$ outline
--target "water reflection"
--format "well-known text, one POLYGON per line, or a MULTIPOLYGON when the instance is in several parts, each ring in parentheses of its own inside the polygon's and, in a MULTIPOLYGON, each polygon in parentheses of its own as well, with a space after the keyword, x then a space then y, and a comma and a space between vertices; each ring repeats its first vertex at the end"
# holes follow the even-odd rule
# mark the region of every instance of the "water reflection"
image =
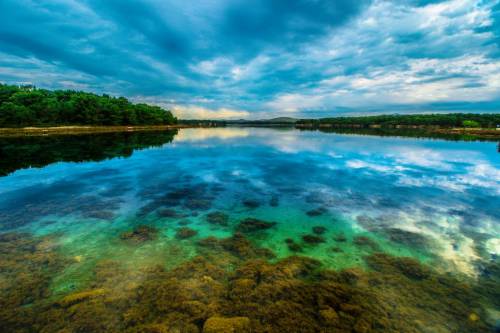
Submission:
MULTIPOLYGON (((109 135, 77 143, 79 137, 59 137, 52 143, 51 162, 62 161, 36 169, 22 169, 0 179, 0 292, 0 321, 11 331, 22 331, 193 332, 205 331, 302 332, 336 331, 343 332, 490 332, 498 319, 500 266, 499 221, 500 158, 495 143, 346 135, 307 131, 240 128, 183 130, 173 139, 167 133, 119 134, 111 145, 109 135), (78 160, 101 160, 97 162, 66 163, 78 160)), ((5 170, 37 165, 31 154, 20 154, 5 170)), ((17 146, 18 151, 37 145, 28 138, 17 146)), ((12 142, 3 151, 17 151, 12 142)))
POLYGON ((0 176, 4 176, 18 169, 33 167, 42 167, 55 162, 73 162, 96 161, 117 157, 129 157, 134 150, 155 146, 159 146, 171 142, 178 131, 173 130, 150 133, 146 132, 125 132, 97 134, 63 135, 41 136, 0 137, 0 176))
MULTIPOLYGON (((387 128, 320 128, 316 130, 327 133, 348 134, 358 135, 387 136, 422 138, 430 138, 453 141, 483 141, 498 142, 498 135, 479 135, 472 133, 451 133, 432 131, 421 129, 409 129, 387 128)), ((300 129, 306 131, 314 130, 316 129, 300 129)))

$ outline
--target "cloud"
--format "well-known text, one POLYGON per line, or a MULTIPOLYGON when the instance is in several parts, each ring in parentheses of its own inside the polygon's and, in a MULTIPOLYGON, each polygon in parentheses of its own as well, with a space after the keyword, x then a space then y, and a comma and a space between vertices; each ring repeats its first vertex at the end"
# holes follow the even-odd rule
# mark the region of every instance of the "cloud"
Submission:
POLYGON ((249 112, 240 110, 236 110, 223 108, 215 109, 213 110, 197 106, 178 106, 178 105, 170 108, 175 115, 180 118, 185 119, 235 119, 244 118, 249 116, 249 112))
POLYGON ((174 142, 202 142, 206 143, 207 140, 216 139, 223 140, 227 140, 237 138, 241 138, 249 136, 250 134, 249 130, 238 128, 198 128, 194 129, 181 129, 174 139, 174 142))
POLYGON ((220 118, 224 116, 239 117, 273 116, 291 113, 297 116, 329 116, 342 113, 364 113, 385 111, 422 112, 426 111, 496 110, 500 105, 500 38, 500 1, 466 0, 433 1, 429 0, 365 0, 361 1, 295 0, 235 0, 186 2, 175 0, 96 1, 56 0, 42 2, 30 0, 3 0, 0 4, 0 81, 11 83, 30 83, 47 88, 75 88, 146 100, 159 105, 175 105, 186 113, 220 118))

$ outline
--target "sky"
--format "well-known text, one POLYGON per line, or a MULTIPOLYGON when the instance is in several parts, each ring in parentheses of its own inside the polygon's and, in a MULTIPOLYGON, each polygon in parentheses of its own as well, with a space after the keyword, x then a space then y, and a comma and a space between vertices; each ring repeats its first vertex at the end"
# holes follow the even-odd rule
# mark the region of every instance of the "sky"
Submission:
POLYGON ((500 0, 356 0, 105 0, 0 0, 0 82, 12 84, 33 84, 40 88, 81 90, 126 97, 133 101, 159 105, 171 110, 180 118, 240 119, 258 119, 282 116, 304 118, 387 113, 472 112, 498 112, 500 108, 500 0))

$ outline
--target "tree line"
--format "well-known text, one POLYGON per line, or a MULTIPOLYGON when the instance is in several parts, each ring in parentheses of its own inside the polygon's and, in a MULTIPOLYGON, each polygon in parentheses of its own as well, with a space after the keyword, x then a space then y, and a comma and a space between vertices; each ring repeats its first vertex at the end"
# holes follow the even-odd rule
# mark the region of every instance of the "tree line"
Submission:
POLYGON ((348 117, 340 117, 316 119, 301 119, 295 124, 306 126, 318 126, 322 124, 327 124, 336 127, 369 127, 375 125, 383 127, 394 127, 398 125, 409 126, 427 126, 450 127, 471 127, 494 128, 500 124, 500 113, 492 114, 452 113, 448 114, 424 114, 402 115, 384 115, 370 116, 348 117))
POLYGON ((108 95, 98 95, 81 91, 67 90, 58 90, 52 91, 44 89, 38 89, 32 86, 20 86, 0 84, 0 127, 52 126, 71 125, 98 125, 109 126, 132 125, 156 125, 177 124, 177 118, 173 116, 171 112, 158 107, 140 103, 135 105, 123 97, 112 97, 108 95))

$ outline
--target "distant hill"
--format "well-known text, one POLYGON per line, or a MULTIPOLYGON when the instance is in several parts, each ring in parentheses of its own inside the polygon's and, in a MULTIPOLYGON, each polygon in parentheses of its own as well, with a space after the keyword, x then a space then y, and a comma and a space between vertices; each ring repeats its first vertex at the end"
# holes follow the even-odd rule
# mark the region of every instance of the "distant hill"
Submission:
POLYGON ((242 119, 236 120, 228 120, 224 121, 225 123, 230 124, 283 124, 294 124, 299 120, 294 118, 288 117, 278 117, 276 118, 267 119, 251 120, 242 119))
POLYGON ((261 122, 278 123, 294 123, 298 121, 299 120, 294 118, 288 117, 276 117, 278 118, 274 118, 265 120, 257 120, 261 122))

